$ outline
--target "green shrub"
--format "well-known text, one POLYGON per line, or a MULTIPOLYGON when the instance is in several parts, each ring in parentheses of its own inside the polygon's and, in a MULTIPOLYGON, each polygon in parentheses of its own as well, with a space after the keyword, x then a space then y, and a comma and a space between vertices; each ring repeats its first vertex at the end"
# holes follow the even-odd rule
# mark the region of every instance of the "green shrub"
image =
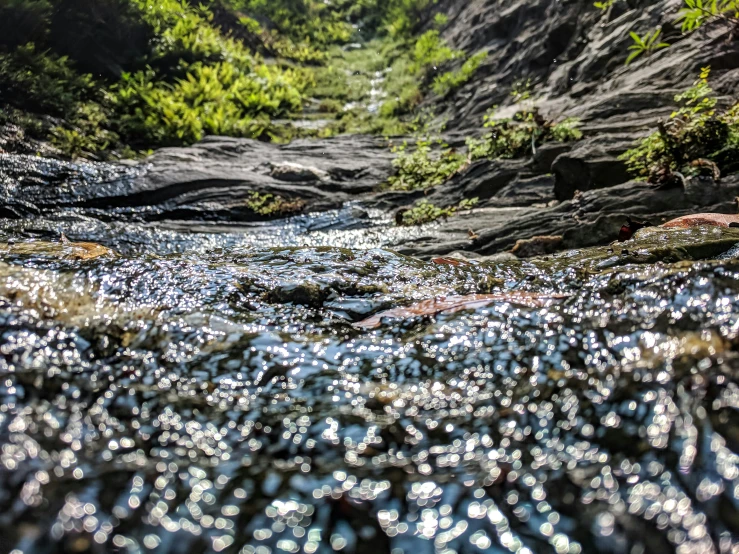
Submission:
POLYGON ((297 214, 303 211, 305 204, 302 200, 287 200, 280 196, 267 193, 262 194, 255 191, 251 191, 246 201, 246 205, 248 209, 259 215, 267 217, 283 217, 297 214))
MULTIPOLYGON (((389 34, 393 37, 406 37, 412 35, 417 30, 423 19, 423 15, 428 12, 429 7, 437 3, 437 0, 386 0, 384 8, 383 19, 384 27, 389 34)), ((382 5, 382 2, 377 2, 378 7, 382 5)))
POLYGON ((151 69, 126 75, 113 90, 120 128, 120 134, 134 144, 180 145, 197 141, 207 134, 211 134, 259 138, 265 134, 270 124, 270 118, 281 116, 301 107, 302 97, 294 82, 294 78, 290 72, 278 72, 267 66, 257 66, 254 74, 243 73, 232 64, 224 61, 210 66, 199 62, 191 65, 186 76, 171 85, 157 80, 155 72, 151 69))
POLYGON ((479 198, 463 199, 458 205, 441 208, 426 200, 423 200, 411 208, 401 213, 399 220, 399 224, 403 226, 417 226, 433 222, 439 219, 451 217, 455 215, 460 211, 470 210, 479 202, 479 198))
POLYGON ((415 190, 440 185, 462 168, 466 162, 466 157, 450 148, 442 140, 425 137, 418 139, 413 150, 409 151, 407 141, 394 150, 399 155, 392 161, 396 173, 388 179, 387 186, 390 190, 415 190))
POLYGON ((74 70, 68 58, 58 56, 52 53, 39 51, 32 42, 21 46, 8 54, 0 54, 0 100, 19 108, 62 116, 74 110, 80 101, 92 95, 94 83, 90 75, 80 74, 74 70))
POLYGON ((49 0, 3 0, 0 4, 0 45, 10 50, 29 42, 43 42, 48 34, 49 21, 52 11, 52 6, 49 0))
POLYGON ((80 103, 73 114, 69 114, 65 126, 56 126, 51 131, 51 142, 65 155, 70 158, 87 157, 97 157, 111 147, 118 144, 120 136, 106 128, 109 124, 109 114, 103 106, 94 102, 80 103))
POLYGON ((685 5, 678 13, 677 23, 681 23, 681 28, 684 33, 691 32, 706 23, 712 21, 720 21, 731 26, 736 30, 739 28, 739 2, 735 0, 685 0, 685 5))
POLYGON ((578 140, 582 137, 582 133, 578 130, 579 121, 571 117, 557 123, 547 120, 540 115, 537 110, 519 112, 514 118, 497 119, 494 112, 488 113, 485 117, 484 127, 490 130, 480 139, 468 138, 467 143, 470 160, 484 159, 512 158, 535 153, 537 146, 547 142, 566 142, 578 140))
POLYGON ((628 151, 621 157, 635 176, 654 182, 670 177, 674 172, 691 173, 691 163, 705 159, 715 162, 722 170, 736 170, 739 163, 739 103, 722 113, 716 113, 717 100, 711 96, 713 92, 708 83, 710 68, 703 68, 699 77, 687 91, 676 96, 675 100, 679 107, 668 120, 660 123, 658 131, 645 138, 634 148, 628 151))
POLYGON ((444 96, 455 90, 465 84, 470 80, 481 64, 487 58, 487 52, 479 52, 467 60, 459 70, 448 72, 439 76, 434 80, 433 87, 434 92, 439 95, 444 96))
POLYGON ((435 30, 430 30, 419 37, 415 44, 413 53, 414 69, 414 74, 430 68, 439 66, 460 56, 461 52, 452 50, 440 36, 439 31, 435 30))
POLYGON ((594 2, 594 6, 599 9, 603 11, 607 11, 608 9, 612 7, 617 0, 603 0, 605 1, 600 1, 594 2))

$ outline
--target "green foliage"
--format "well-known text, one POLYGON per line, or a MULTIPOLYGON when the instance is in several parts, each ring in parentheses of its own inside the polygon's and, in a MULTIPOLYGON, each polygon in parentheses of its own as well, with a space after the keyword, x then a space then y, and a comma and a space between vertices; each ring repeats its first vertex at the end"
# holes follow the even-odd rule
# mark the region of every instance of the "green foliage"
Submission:
POLYGON ((533 89, 532 80, 528 77, 525 81, 521 80, 514 82, 512 89, 510 94, 514 101, 515 102, 519 102, 528 100, 532 97, 533 89))
POLYGON ((706 23, 713 20, 722 20, 735 26, 739 26, 739 2, 735 0, 685 0, 685 5, 678 13, 677 23, 681 23, 681 30, 685 33, 691 32, 706 23))
POLYGON ((605 11, 612 7, 613 5, 617 0, 603 0, 605 1, 600 1, 594 2, 594 6, 597 8, 602 9, 600 10, 605 11))
POLYGON ((399 224, 403 226, 416 226, 430 223, 439 219, 451 217, 455 215, 460 211, 470 210, 479 202, 479 198, 463 199, 458 205, 441 208, 426 200, 421 201, 413 207, 403 212, 400 218, 399 224))
MULTIPOLYGON (((433 4, 437 4, 437 0, 386 0, 385 5, 385 9, 382 17, 385 29, 394 38, 407 37, 413 34, 422 22, 423 16, 433 4)), ((377 5, 382 5, 379 1, 377 5)))
POLYGON ((414 49, 413 57, 415 73, 432 67, 436 67, 459 57, 461 53, 450 48, 440 36, 439 31, 435 30, 430 30, 419 37, 415 44, 414 49))
POLYGON ((71 66, 69 59, 47 52, 39 52, 32 42, 19 47, 9 54, 0 54, 0 100, 13 104, 17 107, 35 111, 42 111, 58 116, 62 116, 74 109, 77 103, 91 95, 93 84, 92 76, 77 73, 71 66))
POLYGON ((442 27, 446 25, 448 23, 449 19, 447 15, 442 13, 437 13, 434 18, 434 24, 438 27, 442 27))
POLYGON ((703 68, 699 77, 689 89, 675 97, 678 108, 667 121, 660 123, 658 131, 645 138, 634 148, 623 154, 621 158, 635 176, 657 182, 668 177, 677 171, 687 174, 691 173, 691 163, 705 159, 715 162, 723 170, 735 170, 739 161, 739 103, 720 114, 716 110, 717 101, 711 96, 713 92, 708 83, 710 68, 703 68))
POLYGON ((159 82, 152 69, 122 76, 122 81, 112 90, 120 124, 120 134, 135 144, 179 145, 198 141, 206 134, 252 137, 261 137, 267 132, 271 117, 279 116, 300 108, 302 98, 289 72, 276 73, 268 66, 257 66, 255 75, 245 74, 232 64, 224 61, 210 66, 199 61, 191 66, 185 77, 172 84, 159 82))
POLYGON ((411 115, 431 89, 445 95, 470 80, 486 54, 480 53, 468 59, 448 45, 434 29, 413 38, 418 29, 446 26, 447 16, 433 11, 434 0, 171 0, 4 0, 0 5, 0 107, 28 112, 28 121, 50 121, 39 128, 67 156, 105 157, 129 150, 189 144, 210 133, 285 141, 297 136, 329 136, 341 132, 371 132, 389 135, 404 134, 412 127, 411 115), (284 124, 300 113, 308 93, 317 99, 320 113, 336 121, 325 127, 306 128, 284 124), (388 32, 375 46, 376 53, 340 46, 378 32, 388 32), (15 42, 22 36, 37 38, 36 45, 15 42), (278 59, 265 63, 263 53, 278 59), (314 66, 296 68, 294 62, 314 66), (451 71, 455 59, 462 65, 451 71))
POLYGON ((433 84, 433 89, 436 94, 444 96, 455 90, 465 84, 470 80, 481 64, 487 57, 487 52, 479 52, 465 61, 465 62, 459 70, 448 72, 436 77, 433 84))
POLYGON ((105 128, 108 122, 109 115, 101 105, 94 102, 80 104, 75 108, 75 112, 67 117, 66 126, 56 126, 51 131, 51 142, 65 155, 70 158, 85 157, 96 157, 120 140, 116 133, 105 128))
MULTIPOLYGON (((105 31, 118 26, 128 30, 132 13, 153 38, 143 59, 137 60, 136 67, 147 63, 147 69, 123 72, 118 82, 96 79, 80 71, 73 59, 27 44, 0 54, 0 101, 9 106, 63 118, 60 124, 50 129, 48 138, 67 156, 96 155, 107 149, 122 147, 119 140, 140 147, 187 144, 199 140, 205 133, 267 138, 272 133, 270 120, 302 109, 304 89, 312 83, 311 72, 265 63, 241 42, 225 34, 213 24, 213 13, 204 5, 194 5, 185 0, 105 0, 94 5, 98 7, 110 4, 110 9, 98 13, 100 17, 127 18, 119 21, 106 19, 99 24, 105 31)), ((17 21, 39 2, 21 3, 13 1, 17 21)), ((42 27, 50 25, 46 12, 39 7, 35 16, 42 27)), ((91 43, 104 41, 105 37, 93 38, 91 43)), ((5 4, 0 12, 10 9, 5 4)))
POLYGON ((0 4, 0 45, 10 49, 17 47, 32 41, 43 41, 48 33, 48 23, 52 10, 52 6, 50 0, 3 0, 0 4))
POLYGON ((311 44, 322 47, 349 42, 354 32, 349 20, 358 8, 346 0, 329 3, 318 0, 225 0, 225 5, 238 12, 255 15, 269 22, 279 36, 283 37, 298 45, 311 44))
POLYGON ((486 158, 490 159, 519 157, 529 153, 535 153, 537 144, 540 145, 546 142, 568 142, 578 140, 582 137, 582 133, 578 130, 579 121, 571 117, 557 123, 546 120, 536 110, 517 113, 514 118, 497 118, 494 112, 489 112, 485 117, 484 127, 490 130, 480 139, 468 138, 467 143, 470 159, 474 160, 486 158))
POLYGON ((407 141, 393 150, 399 154, 393 162, 396 173, 388 179, 387 187, 391 190, 415 190, 440 185, 457 172, 466 164, 466 157, 452 149, 439 138, 422 137, 417 140, 414 148, 409 150, 407 141))
POLYGON ((630 32, 630 35, 634 42, 628 49, 632 52, 627 58, 625 63, 628 65, 638 57, 643 54, 648 55, 657 50, 668 47, 670 44, 663 42, 657 42, 661 34, 661 28, 658 28, 641 36, 634 32, 630 32))
POLYGON ((264 217, 284 217, 297 214, 303 211, 305 204, 302 200, 287 200, 280 196, 267 193, 262 194, 255 191, 251 191, 246 201, 246 207, 253 212, 264 217))

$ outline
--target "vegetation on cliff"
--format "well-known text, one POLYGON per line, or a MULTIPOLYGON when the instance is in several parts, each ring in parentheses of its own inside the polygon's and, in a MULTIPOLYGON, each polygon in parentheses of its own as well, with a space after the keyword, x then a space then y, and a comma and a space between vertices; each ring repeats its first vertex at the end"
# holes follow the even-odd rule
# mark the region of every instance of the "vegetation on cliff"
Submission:
MULTIPOLYGON (((103 0, 95 3, 90 0, 7 0, 0 8, 0 123, 20 125, 33 138, 51 140, 64 155, 90 157, 125 156, 154 147, 190 144, 210 133, 267 140, 285 140, 301 134, 328 135, 346 131, 395 132, 403 130, 397 119, 415 108, 427 90, 445 94, 469 79, 484 57, 479 54, 470 58, 448 47, 435 29, 414 37, 431 16, 433 0, 341 0, 330 4, 314 0, 210 0, 201 4, 184 0, 103 0), (371 73, 390 69, 382 87, 383 113, 366 116, 366 106, 353 111, 345 92, 352 49, 351 41, 365 42, 373 37, 382 37, 380 55, 371 73), (290 125, 314 94, 333 115, 327 128, 302 128, 290 125), (450 66, 437 76, 436 66, 450 66)), ((371 86, 356 92, 360 98, 371 93, 371 86)))
POLYGON ((730 173, 739 169, 739 102, 721 110, 708 82, 710 67, 702 68, 700 76, 689 89, 674 98, 679 108, 673 112, 668 120, 661 122, 657 131, 645 138, 632 149, 626 152, 622 157, 634 175, 652 182, 669 182, 678 173, 683 176, 699 175, 705 173, 718 180, 722 173, 730 173))

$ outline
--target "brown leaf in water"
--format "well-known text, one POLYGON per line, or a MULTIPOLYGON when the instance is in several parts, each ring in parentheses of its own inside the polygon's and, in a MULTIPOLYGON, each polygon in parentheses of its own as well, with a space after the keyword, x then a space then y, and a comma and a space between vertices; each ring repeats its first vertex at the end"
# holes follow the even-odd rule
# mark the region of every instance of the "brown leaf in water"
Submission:
POLYGON ((704 213, 692 214, 674 219, 663 224, 662 227, 671 228, 686 228, 698 226, 713 226, 726 228, 739 226, 739 215, 731 214, 704 213))
POLYGON ((99 244, 86 242, 69 242, 65 244, 65 249, 68 250, 66 257, 74 259, 87 260, 113 255, 113 251, 99 244))
POLYGON ((354 324, 354 327, 362 329, 374 329, 379 327, 384 318, 396 318, 407 319, 420 316, 432 316, 441 313, 452 313, 464 310, 481 308, 496 302, 509 303, 532 308, 540 308, 550 306, 554 301, 566 298, 565 295, 548 294, 550 295, 521 291, 513 291, 508 293, 492 294, 477 294, 461 296, 452 296, 422 301, 407 307, 394 308, 377 314, 354 324))
POLYGON ((431 260, 434 264, 440 265, 463 266, 467 266, 472 265, 465 260, 457 259, 449 257, 438 257, 440 258, 435 258, 431 260))

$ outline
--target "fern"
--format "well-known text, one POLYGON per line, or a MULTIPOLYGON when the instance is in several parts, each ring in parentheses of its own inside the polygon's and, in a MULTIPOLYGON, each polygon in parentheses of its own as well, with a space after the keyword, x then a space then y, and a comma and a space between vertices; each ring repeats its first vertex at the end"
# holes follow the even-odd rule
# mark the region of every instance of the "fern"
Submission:
POLYGON ((632 31, 630 35, 634 42, 628 49, 632 51, 626 60, 626 65, 628 65, 641 55, 647 55, 652 53, 657 50, 668 47, 670 44, 663 42, 657 42, 661 34, 661 28, 658 28, 651 32, 647 32, 644 36, 640 36, 636 33, 632 31))

